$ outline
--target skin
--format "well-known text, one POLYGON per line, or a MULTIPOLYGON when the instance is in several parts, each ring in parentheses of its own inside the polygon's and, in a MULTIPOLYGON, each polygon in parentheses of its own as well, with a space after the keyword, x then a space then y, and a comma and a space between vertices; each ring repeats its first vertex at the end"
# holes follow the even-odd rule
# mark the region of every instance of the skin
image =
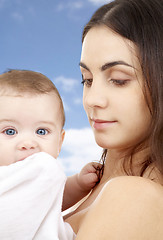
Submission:
POLYGON ((136 177, 118 177, 107 183, 101 193, 96 200, 92 205, 88 212, 84 217, 81 223, 80 229, 77 235, 77 240, 85 240, 83 239, 92 240, 124 240, 128 239, 137 240, 161 240, 163 235, 162 223, 163 219, 163 210, 162 201, 163 193, 162 186, 148 180, 144 178, 136 177))
POLYGON ((150 123, 151 116, 148 108, 144 100, 144 95, 142 89, 142 81, 143 81, 138 60, 132 43, 126 40, 104 27, 97 29, 91 29, 87 35, 83 44, 81 59, 81 70, 84 82, 83 103, 91 126, 93 130, 97 144, 108 149, 115 149, 124 151, 124 149, 132 146, 136 143, 142 140, 145 136, 150 123))
POLYGON ((0 165, 8 165, 20 161, 33 154, 33 153, 42 152, 42 151, 50 154, 56 159, 59 154, 64 137, 64 131, 62 128, 60 119, 58 117, 60 114, 60 107, 58 98, 56 94, 52 93, 53 94, 49 94, 33 95, 23 94, 23 97, 19 95, 0 95, 0 107, 1 111, 0 118, 0 155, 3 156, 0 160, 0 165))
POLYGON ((123 38, 106 27, 92 28, 86 36, 83 43, 80 66, 84 84, 83 97, 83 104, 95 137, 97 144, 103 148, 109 149, 108 150, 110 158, 109 161, 109 167, 104 168, 110 170, 107 175, 109 176, 113 172, 117 172, 122 175, 120 167, 124 157, 127 153, 129 149, 145 139, 151 120, 150 112, 145 100, 142 87, 143 82, 143 78, 136 52, 136 48, 132 42, 123 38), (116 159, 118 158, 118 165, 116 159))
MULTIPOLYGON (((0 156, 1 154, 0 162, 0 166, 6 166, 21 161, 35 153, 41 152, 45 152, 56 158, 58 157, 64 138, 65 132, 62 128, 60 101, 58 97, 55 93, 33 95, 28 93, 22 95, 9 91, 4 94, 0 94, 0 107, 1 111, 0 118, 0 156)), ((63 210, 64 210, 73 205, 82 198, 87 195, 94 186, 98 180, 96 172, 96 166, 100 165, 90 163, 82 169, 80 173, 67 178, 63 200, 63 210)))
MULTIPOLYGON (((151 120, 151 116, 143 94, 143 78, 138 59, 136 48, 133 43, 123 38, 105 26, 91 28, 87 34, 83 42, 80 65, 83 78, 84 87, 83 94, 83 104, 89 121, 94 133, 95 139, 98 145, 108 150, 103 176, 100 182, 88 197, 71 215, 67 217, 66 221, 70 223, 72 227, 77 234, 77 240, 118 240, 135 239, 148 240, 157 239, 161 240, 163 235, 162 225, 163 217, 163 208, 162 204, 163 190, 158 178, 156 166, 149 168, 143 178, 129 176, 123 171, 122 164, 125 156, 134 145, 143 141, 147 136, 151 120), (149 179, 156 179, 156 184, 149 179)), ((135 173, 139 173, 141 163, 148 152, 148 147, 133 156, 133 166, 135 173)))

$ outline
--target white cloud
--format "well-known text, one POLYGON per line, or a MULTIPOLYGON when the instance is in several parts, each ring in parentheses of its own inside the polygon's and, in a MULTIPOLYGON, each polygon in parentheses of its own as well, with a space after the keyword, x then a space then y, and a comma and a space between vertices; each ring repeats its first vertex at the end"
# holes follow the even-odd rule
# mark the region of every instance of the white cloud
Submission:
POLYGON ((63 3, 59 3, 56 8, 57 11, 62 11, 66 9, 67 10, 74 10, 81 9, 83 6, 83 2, 81 1, 70 1, 72 2, 63 3))
POLYGON ((82 129, 70 129, 66 130, 65 140, 64 141, 61 152, 62 152, 60 157, 58 158, 61 162, 67 175, 70 175, 80 171, 81 168, 87 163, 91 161, 99 160, 101 156, 102 150, 95 142, 92 130, 89 128, 86 128, 82 129))
POLYGON ((69 105, 67 104, 67 100, 66 102, 63 96, 62 95, 62 100, 65 112, 68 112, 70 109, 69 105))
POLYGON ((82 98, 75 98, 74 100, 74 104, 77 105, 82 105, 83 103, 83 102, 82 98))
POLYGON ((78 2, 73 2, 72 7, 74 9, 81 9, 83 7, 83 3, 80 1, 76 1, 78 2))
POLYGON ((69 92, 73 91, 78 84, 78 81, 75 79, 69 78, 65 78, 64 76, 60 76, 54 79, 55 84, 56 83, 58 83, 63 90, 63 91, 68 92, 69 92))
POLYGON ((22 21, 23 20, 23 16, 17 12, 13 12, 15 13, 12 13, 12 17, 15 19, 19 21, 22 21))
POLYGON ((107 0, 87 0, 90 2, 94 4, 95 5, 101 5, 106 4, 112 1, 110 0, 111 1, 107 0))
POLYGON ((60 11, 59 12, 63 10, 65 7, 66 6, 62 3, 61 3, 57 5, 56 10, 56 11, 60 11))

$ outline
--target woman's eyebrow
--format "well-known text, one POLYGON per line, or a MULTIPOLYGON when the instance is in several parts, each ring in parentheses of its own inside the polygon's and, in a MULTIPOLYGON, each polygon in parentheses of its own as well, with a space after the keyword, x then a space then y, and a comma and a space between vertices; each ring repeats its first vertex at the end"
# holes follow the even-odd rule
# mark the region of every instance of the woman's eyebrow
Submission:
POLYGON ((88 67, 82 62, 80 62, 79 65, 81 67, 89 71, 90 71, 88 67))
MULTIPOLYGON (((124 61, 112 61, 114 62, 110 62, 106 63, 103 65, 102 66, 100 69, 101 71, 105 71, 105 70, 115 66, 118 65, 122 65, 133 68, 134 70, 135 68, 131 65, 129 64, 124 61)), ((79 65, 81 67, 89 71, 90 71, 88 67, 82 62, 80 62, 79 65)))
POLYGON ((135 68, 133 66, 123 61, 112 61, 114 62, 109 62, 104 64, 101 68, 101 71, 105 71, 105 70, 115 66, 118 65, 123 65, 128 67, 135 68))

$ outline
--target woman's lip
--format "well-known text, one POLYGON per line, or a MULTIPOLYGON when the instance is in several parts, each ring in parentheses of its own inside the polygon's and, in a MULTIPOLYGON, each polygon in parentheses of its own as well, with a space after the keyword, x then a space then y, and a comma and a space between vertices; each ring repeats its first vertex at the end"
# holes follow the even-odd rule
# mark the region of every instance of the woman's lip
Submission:
POLYGON ((98 130, 106 128, 110 126, 111 126, 117 122, 118 121, 108 121, 97 119, 96 120, 92 119, 93 127, 94 128, 98 130))

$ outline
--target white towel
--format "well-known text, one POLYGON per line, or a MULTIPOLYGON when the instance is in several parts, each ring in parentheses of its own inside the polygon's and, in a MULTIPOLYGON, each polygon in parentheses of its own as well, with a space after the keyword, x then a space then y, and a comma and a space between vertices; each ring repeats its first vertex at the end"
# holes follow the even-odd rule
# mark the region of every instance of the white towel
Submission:
POLYGON ((74 239, 74 234, 70 226, 64 222, 61 213, 62 198, 66 177, 58 161, 46 153, 41 152, 31 156, 22 161, 6 166, 1 166, 0 169, 0 240, 65 240, 74 239))

